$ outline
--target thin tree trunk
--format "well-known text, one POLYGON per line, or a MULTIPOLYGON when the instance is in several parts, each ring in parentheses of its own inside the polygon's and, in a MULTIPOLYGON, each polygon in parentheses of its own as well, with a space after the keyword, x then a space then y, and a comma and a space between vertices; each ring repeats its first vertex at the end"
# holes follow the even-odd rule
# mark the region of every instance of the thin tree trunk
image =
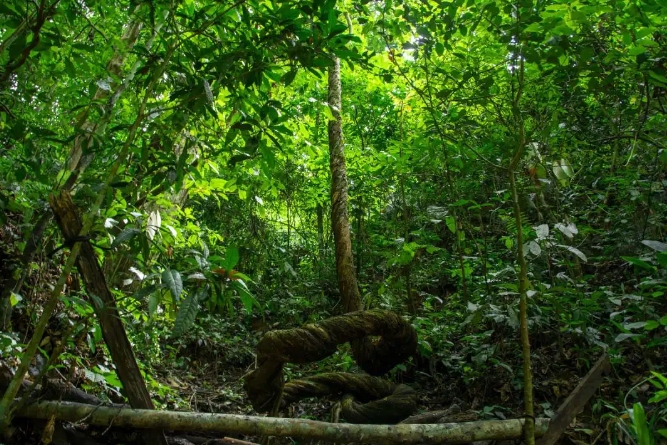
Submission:
POLYGON ((316 207, 317 221, 317 226, 318 248, 318 258, 320 262, 324 261, 325 242, 324 239, 324 215, 323 206, 318 203, 316 207))
POLYGON ((525 432, 524 438, 527 444, 531 445, 535 445, 535 435, 533 391, 530 344, 528 327, 527 302, 527 290, 528 284, 527 269, 527 265, 523 248, 524 241, 523 237, 522 220, 520 210, 519 197, 515 177, 515 173, 512 168, 509 173, 513 204, 514 214, 517 227, 517 258, 519 265, 519 280, 520 310, 520 336, 523 354, 524 406, 524 410, 526 415, 525 432))
MULTIPOLYGON (((95 216, 103 203, 110 186, 122 165, 126 164, 130 148, 134 143, 142 123, 146 116, 145 112, 148 100, 152 94, 158 78, 165 70, 176 48, 172 46, 168 51, 158 71, 146 88, 144 96, 138 110, 136 119, 129 129, 127 138, 109 172, 97 199, 88 213, 88 217, 77 232, 78 234, 73 239, 73 233, 65 233, 65 239, 73 242, 70 255, 54 291, 44 308, 42 315, 28 346, 22 357, 21 363, 0 403, 0 435, 8 425, 11 420, 11 406, 23 380, 46 328, 48 321, 59 299, 66 277, 71 269, 79 253, 79 249, 83 243, 78 241, 89 239, 88 235, 94 223, 95 216)), ((132 381, 127 382, 123 381, 125 375, 119 370, 119 376, 127 392, 134 390, 138 381, 143 384, 143 378, 140 373, 131 377, 132 381)), ((163 434, 157 434, 153 432, 143 436, 145 442, 149 445, 164 445, 166 441, 163 434)), ((152 408, 152 402, 148 396, 148 407, 140 394, 128 395, 129 400, 137 402, 136 408, 152 408)), ((96 294, 96 285, 91 285, 93 295, 97 295, 98 299, 93 301, 93 305, 97 307, 97 301, 102 300, 102 296, 96 294)), ((109 328, 109 324, 100 319, 100 324, 104 330, 109 328)), ((103 333, 105 339, 114 337, 114 333, 103 333)), ((112 344, 108 344, 109 350, 113 348, 112 344)), ((135 362, 134 367, 138 373, 138 368, 135 362)), ((145 385, 143 391, 147 393, 145 385)))
MULTIPOLYGON (((416 315, 418 306, 416 295, 413 295, 411 283, 411 274, 412 266, 415 258, 414 254, 409 263, 405 265, 403 269, 405 281, 406 302, 408 306, 408 310, 411 315, 416 315)), ((408 243, 410 231, 410 217, 405 192, 405 176, 403 172, 401 172, 399 178, 399 187, 401 198, 402 213, 404 229, 403 238, 403 244, 408 243)), ((399 120, 399 137, 401 142, 404 140, 403 113, 403 108, 401 107, 399 120)), ((403 159, 403 143, 400 143, 399 150, 399 157, 403 159)))
MULTIPOLYGON (((80 253, 76 260, 77 268, 83 279, 88 293, 97 297, 91 302, 102 330, 102 335, 111 355, 126 395, 132 407, 136 409, 155 409, 133 353, 132 346, 128 338, 114 298, 109 289, 93 248, 89 241, 81 241, 80 253)), ((66 240, 75 240, 82 231, 82 224, 75 206, 69 193, 63 192, 59 195, 52 195, 50 201, 54 214, 66 240)), ((147 443, 157 444, 166 443, 159 430, 144 434, 144 438, 149 437, 147 443)))
POLYGON ((331 215, 335 246, 336 268, 339 289, 345 313, 363 309, 355 271, 352 252, 348 210, 348 186, 344 152, 343 135, 342 131, 341 102, 340 60, 334 56, 333 60, 334 64, 329 70, 328 83, 328 100, 334 119, 329 121, 328 126, 331 179, 331 202, 332 206, 331 215))
MULTIPOLYGON (((443 166, 447 186, 447 190, 452 197, 457 196, 457 192, 449 164, 449 157, 446 141, 451 139, 446 136, 442 127, 439 123, 439 109, 433 97, 433 90, 430 85, 430 73, 428 67, 428 58, 423 58, 426 85, 425 88, 420 88, 409 78, 405 72, 399 65, 396 60, 393 61, 400 73, 410 86, 426 104, 426 108, 432 118, 432 122, 439 137, 439 142, 445 155, 443 166)), ((457 208, 452 208, 451 213, 455 220, 454 230, 455 240, 454 246, 457 253, 461 275, 461 291, 464 303, 468 303, 469 297, 465 265, 465 261, 463 255, 462 235, 459 223, 460 213, 457 208)))
POLYGON ((527 302, 528 278, 527 264, 523 247, 524 243, 523 230, 518 188, 516 182, 515 173, 518 165, 524 155, 526 144, 525 124, 522 117, 520 107, 523 90, 525 69, 524 60, 518 52, 517 55, 519 68, 517 73, 518 77, 516 92, 513 99, 512 113, 516 124, 516 129, 518 136, 517 144, 512 157, 508 170, 512 199, 513 209, 517 230, 517 260, 519 267, 518 287, 520 300, 519 314, 520 322, 520 336, 522 348, 524 395, 524 411, 526 418, 524 429, 524 440, 527 445, 535 445, 535 426, 532 369, 531 364, 531 351, 528 326, 527 302))
POLYGON ((363 232, 363 201, 361 198, 359 201, 359 209, 356 213, 357 230, 356 231, 355 242, 356 272, 358 278, 361 275, 363 255, 362 230, 363 232))
POLYGON ((16 407, 14 400, 17 394, 22 387, 24 378, 35 355, 45 332, 52 313, 60 300, 60 296, 64 288, 66 282, 66 278, 74 266, 75 261, 78 255, 80 244, 75 244, 72 249, 69 257, 57 282, 46 303, 42 306, 43 312, 34 328, 34 332, 23 353, 21 361, 12 378, 0 402, 0 437, 4 437, 3 435, 10 425, 13 415, 13 411, 16 407))

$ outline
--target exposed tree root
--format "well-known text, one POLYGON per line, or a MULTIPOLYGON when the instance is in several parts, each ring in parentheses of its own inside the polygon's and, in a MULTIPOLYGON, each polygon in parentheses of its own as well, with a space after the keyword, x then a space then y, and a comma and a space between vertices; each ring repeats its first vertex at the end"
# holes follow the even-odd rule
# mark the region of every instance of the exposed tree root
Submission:
POLYGON ((321 396, 331 394, 347 394, 367 403, 363 406, 346 396, 343 406, 342 417, 351 422, 376 423, 398 422, 416 410, 416 396, 412 390, 404 385, 397 386, 376 377, 343 373, 322 375, 287 383, 283 389, 282 368, 284 363, 305 363, 321 360, 335 353, 338 345, 348 342, 352 344, 353 356, 360 367, 371 375, 384 374, 413 354, 417 345, 417 335, 411 325, 393 312, 378 310, 370 310, 349 313, 299 328, 268 332, 258 343, 258 368, 248 375, 244 385, 253 406, 258 412, 268 412, 282 395, 284 405, 306 397, 321 396), (375 342, 371 336, 379 337, 375 342))

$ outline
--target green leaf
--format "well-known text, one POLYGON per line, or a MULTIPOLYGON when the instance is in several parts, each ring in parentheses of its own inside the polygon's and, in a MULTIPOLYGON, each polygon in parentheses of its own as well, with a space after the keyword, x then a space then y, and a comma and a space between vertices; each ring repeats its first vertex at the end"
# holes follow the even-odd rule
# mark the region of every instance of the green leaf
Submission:
POLYGON ((644 327, 644 329, 648 331, 653 330, 659 327, 660 327, 660 323, 656 320, 649 320, 651 321, 647 321, 644 327))
POLYGON ((335 120, 334 114, 333 113, 331 109, 327 104, 323 104, 323 111, 325 116, 328 121, 335 120))
POLYGON ((640 402, 633 405, 633 425, 635 429, 637 436, 637 445, 652 445, 653 443, 652 436, 648 428, 646 417, 643 407, 640 402))
POLYGON ((505 247, 509 250, 513 249, 514 243, 513 239, 509 237, 505 237, 504 241, 505 247))
POLYGON ((90 294, 89 296, 92 302, 94 307, 100 310, 105 307, 104 303, 99 296, 94 294, 90 294))
MULTIPOLYGON (((240 134, 239 130, 234 128, 230 128, 225 137, 225 146, 227 146, 233 142, 236 137, 240 134)), ((248 156, 249 158, 249 155, 245 155, 248 156)))
POLYGON ((659 403, 665 400, 667 400, 667 391, 659 391, 647 401, 650 403, 659 403))
POLYGON ((643 54, 646 52, 646 48, 640 45, 641 46, 636 46, 631 48, 628 50, 628 54, 631 56, 635 56, 643 54))
POLYGON ((622 259, 633 265, 646 270, 651 270, 651 271, 655 269, 654 266, 653 266, 646 262, 638 258, 634 257, 621 256, 622 259))
MULTIPOLYGON (((258 308, 261 309, 261 306, 255 298, 247 289, 242 286, 236 286, 237 291, 239 292, 239 296, 242 303, 247 313, 252 313, 253 306, 258 308)), ((240 280, 234 283, 239 283, 240 280)))
POLYGON ((11 59, 17 59, 21 54, 25 48, 27 44, 27 38, 25 34, 21 34, 9 47, 9 55, 11 59))
POLYGON ((285 86, 289 86, 294 80, 298 71, 296 69, 292 69, 283 75, 280 80, 285 86))
POLYGON ((154 292, 150 295, 148 303, 148 307, 149 317, 153 317, 156 312, 161 299, 161 293, 158 289, 158 291, 154 292))
POLYGON ((179 337, 187 332, 193 325, 199 312, 199 303, 200 299, 204 299, 206 295, 206 288, 203 288, 198 291, 190 294, 185 298, 178 311, 176 318, 172 335, 174 337, 179 337))
POLYGON ((541 248, 537 242, 531 240, 527 243, 524 244, 523 249, 523 254, 526 255, 529 253, 534 254, 532 255, 539 256, 541 253, 541 248))
POLYGON ((578 11, 573 9, 570 12, 571 17, 573 21, 580 23, 585 23, 587 22, 587 18, 585 14, 580 11, 578 11))
POLYGON ((155 210, 150 213, 147 222, 146 232, 149 239, 153 240, 155 235, 159 230, 161 226, 162 221, 160 212, 157 210, 155 210))
POLYGON ((452 233, 456 233, 456 221, 454 217, 450 215, 445 217, 445 221, 448 228, 452 233))
MULTIPOLYGON (((236 271, 234 274, 234 278, 238 278, 244 281, 250 282, 252 283, 253 281, 250 277, 243 273, 236 271)), ((245 286, 245 283, 242 284, 245 286)))
POLYGON ((195 273, 193 273, 187 276, 187 280, 192 281, 206 281, 206 277, 203 273, 197 272, 195 273))
POLYGON ((162 274, 162 281, 165 285, 170 291, 173 298, 175 302, 178 302, 183 291, 183 286, 181 274, 177 270, 166 269, 162 274))
POLYGON ((159 288, 158 285, 152 284, 151 285, 145 286, 136 291, 133 295, 133 297, 137 300, 143 300, 147 295, 151 295, 152 294, 159 288))
POLYGON ((139 229, 132 227, 126 228, 119 234, 115 238, 110 247, 111 249, 115 248, 128 241, 141 232, 139 229))
POLYGON ((663 375, 660 373, 653 371, 651 371, 651 374, 661 382, 664 388, 667 388, 667 377, 663 375))
POLYGON ((530 33, 538 33, 542 32, 542 26, 540 23, 536 22, 531 24, 524 29, 525 32, 530 33))
POLYGON ((614 338, 615 342, 619 343, 627 339, 639 337, 641 335, 639 334, 621 333, 614 338))
POLYGON ((569 251, 574 254, 578 257, 584 262, 587 262, 587 257, 579 250, 571 246, 565 245, 557 245, 569 251))
POLYGON ((227 270, 231 270, 237 265, 240 258, 238 248, 234 247, 228 247, 226 251, 223 264, 223 268, 227 270))
POLYGON ((643 328, 645 327, 647 322, 643 321, 641 322, 636 322, 624 324, 623 327, 624 328, 629 330, 643 328))
POLYGON ((663 266, 667 267, 667 253, 663 252, 662 253, 658 253, 656 256, 656 261, 662 266, 663 266))
POLYGON ((650 71, 648 72, 650 79, 659 84, 659 86, 667 86, 667 77, 658 73, 654 71, 650 71))
POLYGON ((18 294, 14 292, 11 292, 10 295, 10 303, 11 307, 13 307, 17 305, 23 298, 18 294))
POLYGON ((16 16, 17 17, 22 17, 25 13, 21 7, 20 5, 13 5, 10 3, 3 2, 1 3, 0 4, 0 13, 11 16, 12 15, 16 16))
POLYGON ((655 347, 658 347, 667 346, 667 336, 662 336, 657 338, 656 338, 648 343, 645 347, 648 349, 655 347))

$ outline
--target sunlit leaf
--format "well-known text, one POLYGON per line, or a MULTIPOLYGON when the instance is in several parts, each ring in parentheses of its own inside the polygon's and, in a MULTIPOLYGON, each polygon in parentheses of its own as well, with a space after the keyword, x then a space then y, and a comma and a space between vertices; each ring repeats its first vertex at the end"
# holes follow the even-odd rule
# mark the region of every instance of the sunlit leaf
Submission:
POLYGON ((583 252, 582 252, 578 249, 574 247, 565 245, 557 245, 569 251, 575 255, 584 262, 587 262, 587 258, 583 252))
POLYGON ((161 226, 161 216, 159 211, 155 210, 150 213, 147 223, 146 232, 149 239, 153 240, 155 235, 159 230, 161 226))
POLYGON ((659 252, 667 252, 667 243, 659 242, 661 241, 647 240, 643 240, 642 243, 650 248, 659 252))
POLYGON ((635 338, 640 336, 640 334, 621 333, 615 337, 615 342, 619 343, 623 341, 631 338, 635 338))
POLYGON ((538 226, 534 227, 536 234, 538 240, 542 240, 546 239, 549 235, 549 227, 547 224, 543 224, 538 226))
POLYGON ((23 297, 22 297, 18 294, 14 292, 10 292, 10 303, 11 307, 14 307, 15 306, 23 300, 23 297))

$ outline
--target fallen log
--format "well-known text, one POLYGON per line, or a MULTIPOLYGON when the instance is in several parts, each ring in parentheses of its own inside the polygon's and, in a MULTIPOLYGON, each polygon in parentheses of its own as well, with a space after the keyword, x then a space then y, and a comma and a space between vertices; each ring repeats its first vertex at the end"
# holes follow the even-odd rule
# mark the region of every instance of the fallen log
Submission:
MULTIPOLYGON (((349 442, 383 444, 416 444, 464 443, 493 439, 504 440, 519 439, 522 435, 524 419, 498 420, 443 424, 420 424, 379 425, 330 423, 312 420, 221 414, 164 411, 96 406, 70 402, 58 402, 44 401, 27 405, 16 412, 17 417, 49 419, 53 416, 56 420, 86 423, 92 425, 160 430, 213 432, 254 436, 271 436, 292 437, 333 442, 349 442)), ((536 437, 542 436, 548 427, 549 419, 536 419, 536 437)))

